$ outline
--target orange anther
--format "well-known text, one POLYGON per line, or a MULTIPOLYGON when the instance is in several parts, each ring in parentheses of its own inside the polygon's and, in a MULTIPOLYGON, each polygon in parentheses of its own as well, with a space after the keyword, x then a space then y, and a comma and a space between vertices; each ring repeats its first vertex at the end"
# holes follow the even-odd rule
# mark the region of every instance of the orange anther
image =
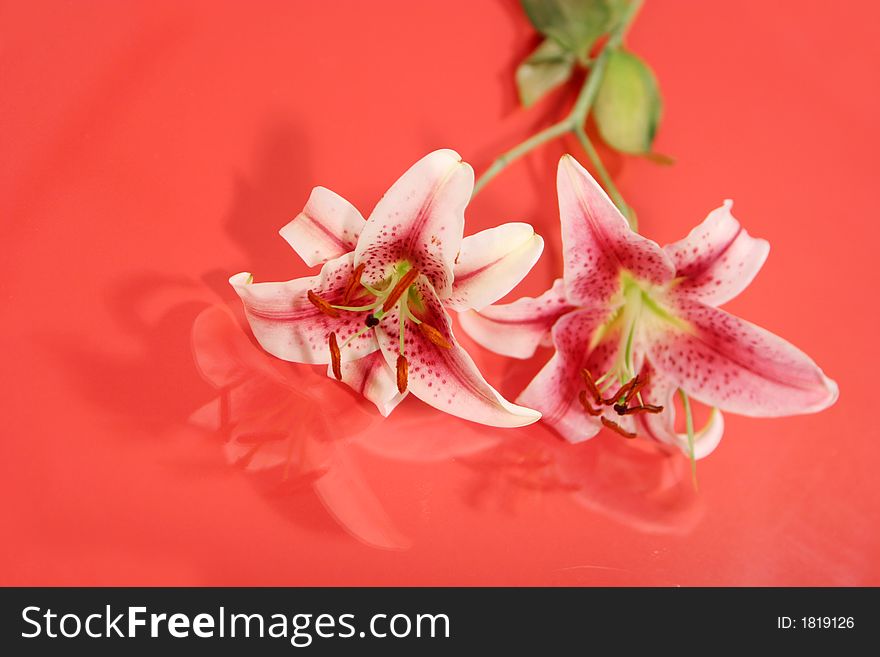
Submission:
POLYGON ((435 345, 444 349, 451 349, 452 345, 446 339, 440 331, 432 326, 423 321, 418 326, 419 329, 426 338, 435 345))
POLYGON ((386 299, 383 305, 383 311, 387 312, 395 305, 402 295, 409 287, 420 273, 418 269, 413 268, 408 271, 392 290, 390 294, 386 299))
POLYGON ((331 332, 328 339, 331 356, 331 363, 333 372, 336 379, 342 381, 341 364, 341 353, 337 341, 335 332, 331 332))
POLYGON ((350 301, 352 295, 360 284, 362 275, 366 265, 362 263, 356 267, 350 278, 345 289, 342 299, 342 304, 347 305, 350 301))
POLYGON ((339 317, 339 311, 335 308, 333 308, 331 304, 319 296, 311 290, 307 290, 307 295, 308 299, 318 310, 327 315, 334 318, 339 317))
POLYGON ((407 388, 408 378, 408 361, 402 354, 398 356, 396 365, 397 375, 397 386, 398 390, 401 394, 405 392, 407 388))
POLYGON ((618 424, 612 420, 608 420, 606 417, 602 416, 600 419, 603 425, 608 428, 611 429, 626 438, 631 439, 636 438, 636 433, 634 433, 627 431, 618 424))

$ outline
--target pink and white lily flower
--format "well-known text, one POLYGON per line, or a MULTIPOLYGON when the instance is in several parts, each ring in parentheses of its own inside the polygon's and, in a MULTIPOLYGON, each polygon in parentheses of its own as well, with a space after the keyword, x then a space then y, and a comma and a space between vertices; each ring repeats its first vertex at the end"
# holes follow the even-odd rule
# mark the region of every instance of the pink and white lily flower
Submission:
POLYGON ((543 419, 572 443, 593 437, 603 425, 629 438, 639 434, 677 446, 695 459, 709 455, 723 434, 723 410, 750 416, 768 417, 817 412, 831 405, 838 398, 838 388, 804 352, 769 332, 717 308, 743 291, 761 268, 770 250, 767 241, 751 237, 731 214, 731 201, 714 211, 684 239, 663 248, 635 232, 589 173, 569 155, 560 161, 557 182, 562 229, 564 274, 544 295, 461 314, 462 327, 480 344, 506 356, 529 358, 539 345, 554 345, 557 352, 520 395, 517 402, 542 411, 543 419), (691 440, 675 430, 673 396, 677 390, 714 408, 706 426, 691 440))
POLYGON ((472 195, 474 172, 453 150, 438 150, 417 161, 384 195, 366 221, 351 204, 326 188, 315 187, 303 211, 279 232, 309 266, 323 265, 319 275, 282 282, 254 283, 251 273, 239 273, 229 280, 244 303, 246 315, 259 344, 271 354, 288 361, 329 365, 328 373, 369 398, 386 417, 408 392, 439 410, 479 423, 506 428, 535 423, 540 413, 510 403, 485 381, 470 357, 455 340, 447 310, 481 309, 507 294, 533 266, 543 249, 543 241, 527 223, 508 223, 463 239, 464 210, 472 195))

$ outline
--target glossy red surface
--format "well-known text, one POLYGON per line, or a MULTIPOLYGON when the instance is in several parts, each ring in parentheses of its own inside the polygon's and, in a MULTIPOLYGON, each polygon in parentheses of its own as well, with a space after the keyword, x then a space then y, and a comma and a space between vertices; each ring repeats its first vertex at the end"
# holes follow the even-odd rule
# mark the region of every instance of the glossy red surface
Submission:
MULTIPOLYGON (((838 405, 816 416, 761 420, 730 416, 718 451, 699 463, 699 494, 690 486, 688 462, 606 432, 579 447, 566 445, 541 426, 501 432, 442 416, 410 398, 387 421, 317 369, 277 362, 252 346, 227 276, 248 269, 264 280, 282 280, 307 271, 276 232, 299 211, 316 183, 333 188, 367 213, 387 186, 416 159, 436 147, 453 147, 480 172, 501 151, 562 112, 571 89, 526 112, 516 107, 512 70, 538 41, 514 1, 351 2, 17 2, 0 7, 3 155, 0 172, 3 257, 0 264, 3 454, 0 479, 0 584, 588 584, 703 585, 880 584, 877 465, 880 447, 874 414, 878 359, 876 176, 880 13, 873 2, 646 2, 628 43, 654 67, 665 95, 665 115, 656 148, 678 160, 674 167, 609 157, 621 189, 640 214, 642 232, 662 243, 678 238, 727 197, 750 233, 770 239, 772 255, 754 285, 727 307, 805 348, 841 386, 838 405)), ((512 219, 531 221, 548 240, 544 257, 512 296, 541 292, 561 269, 553 168, 570 143, 549 146, 499 176, 470 206, 468 233, 512 219)), ((464 339, 489 380, 512 398, 550 354, 526 362, 504 361, 464 339)))

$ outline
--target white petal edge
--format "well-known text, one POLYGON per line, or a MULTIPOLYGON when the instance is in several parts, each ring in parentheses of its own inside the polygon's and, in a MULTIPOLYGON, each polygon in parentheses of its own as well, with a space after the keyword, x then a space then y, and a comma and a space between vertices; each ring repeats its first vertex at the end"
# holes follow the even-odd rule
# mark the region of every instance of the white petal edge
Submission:
POLYGON ((454 267, 454 280, 451 296, 443 304, 457 311, 472 309, 480 310, 493 303, 507 294, 527 275, 539 258, 543 250, 544 241, 528 223, 512 222, 479 232, 464 239, 454 267))
POLYGON ((565 286, 562 279, 557 279, 551 288, 538 297, 523 297, 509 304, 492 305, 478 312, 472 310, 459 314, 459 321, 464 331, 475 341, 486 349, 505 356, 522 359, 532 357, 539 346, 552 346, 551 330, 554 324, 560 317, 576 308, 567 302, 565 294, 565 286))
POLYGON ((278 232, 309 266, 315 266, 354 250, 365 222, 360 212, 348 201, 329 189, 317 186, 312 191, 303 211, 278 232))

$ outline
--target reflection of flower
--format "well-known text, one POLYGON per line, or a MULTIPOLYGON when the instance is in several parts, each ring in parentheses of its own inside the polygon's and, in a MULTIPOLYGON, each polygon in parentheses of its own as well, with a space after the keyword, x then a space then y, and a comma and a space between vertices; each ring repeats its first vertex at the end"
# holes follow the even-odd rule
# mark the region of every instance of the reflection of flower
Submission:
POLYGON ((532 267, 544 244, 528 224, 510 223, 462 239, 465 207, 473 189, 473 171, 454 151, 442 150, 427 155, 406 172, 381 199, 366 222, 352 205, 327 189, 315 188, 303 212, 280 232, 309 266, 324 263, 320 275, 279 283, 253 283, 249 273, 235 275, 229 280, 243 300, 250 325, 263 348, 279 358, 300 363, 330 363, 330 373, 373 401, 386 416, 409 391, 433 407, 469 420, 495 426, 523 426, 539 419, 538 412, 509 403, 483 379, 472 360, 455 340, 446 308, 460 310, 485 307, 511 290, 532 267))
POLYGON ((245 471, 274 499, 310 487, 331 516, 355 537, 372 546, 395 549, 408 547, 410 542, 396 527, 358 466, 348 438, 367 429, 372 422, 368 414, 343 399, 348 393, 300 369, 293 375, 250 343, 227 310, 215 306, 206 310, 197 318, 192 331, 193 351, 200 371, 205 379, 218 390, 217 397, 194 413, 191 418, 193 425, 224 435, 223 453, 229 463, 245 471), (330 428, 324 409, 329 402, 344 410, 333 419, 346 425, 346 437, 342 438, 330 428))
POLYGON ((634 446, 615 440, 599 445, 590 443, 572 446, 551 437, 533 434, 513 437, 499 442, 493 449, 460 459, 475 475, 469 489, 469 498, 474 505, 496 505, 505 510, 517 513, 520 505, 553 504, 562 496, 589 510, 646 533, 686 533, 697 524, 705 510, 700 497, 692 488, 686 462, 672 456, 668 449, 655 443, 644 442, 634 446))
POLYGON ((675 444, 688 451, 688 439, 674 430, 673 394, 678 389, 715 408, 706 427, 698 433, 693 455, 698 459, 714 450, 724 430, 720 409, 751 416, 778 416, 819 411, 836 401, 838 388, 809 357, 781 338, 716 308, 739 294, 751 281, 765 261, 770 245, 745 233, 731 213, 729 202, 714 211, 684 239, 663 248, 634 232, 591 176, 569 155, 560 160, 557 180, 564 249, 564 276, 542 295, 461 315, 463 328, 479 343, 502 354, 525 358, 550 339, 557 351, 517 400, 542 412, 543 418, 572 443, 594 436, 603 424, 631 438, 638 431, 662 442, 675 444), (502 329, 506 339, 496 339, 502 329))

